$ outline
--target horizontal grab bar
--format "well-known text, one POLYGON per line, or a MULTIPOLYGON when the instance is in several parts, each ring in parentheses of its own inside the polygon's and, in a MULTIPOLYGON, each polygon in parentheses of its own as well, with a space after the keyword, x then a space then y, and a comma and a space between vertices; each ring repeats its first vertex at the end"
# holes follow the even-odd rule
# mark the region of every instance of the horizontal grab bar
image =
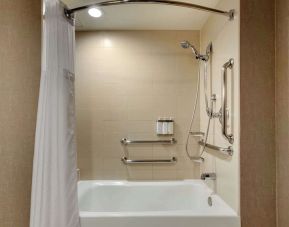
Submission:
POLYGON ((175 164, 177 162, 177 158, 175 157, 174 157, 171 159, 167 159, 167 160, 165 159, 161 160, 163 159, 157 160, 131 160, 126 157, 124 157, 121 159, 122 161, 125 165, 136 164, 175 164))
POLYGON ((204 146, 213 150, 215 150, 221 152, 223 154, 231 156, 233 155, 233 149, 230 145, 228 148, 224 148, 220 147, 210 144, 207 143, 206 145, 202 139, 201 141, 197 142, 200 144, 198 145, 204 146))
POLYGON ((120 142, 124 145, 135 144, 172 144, 170 145, 177 143, 177 140, 174 138, 169 139, 171 140, 131 140, 126 138, 122 138, 120 142))
POLYGON ((204 137, 205 135, 205 133, 201 132, 189 132, 191 136, 192 135, 194 137, 204 137))

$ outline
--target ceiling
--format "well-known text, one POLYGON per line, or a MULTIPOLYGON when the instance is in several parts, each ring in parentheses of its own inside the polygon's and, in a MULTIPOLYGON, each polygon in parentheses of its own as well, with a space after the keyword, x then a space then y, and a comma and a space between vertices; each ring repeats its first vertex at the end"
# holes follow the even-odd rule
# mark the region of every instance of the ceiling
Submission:
MULTIPOLYGON (((210 15, 210 13, 192 9, 172 6, 151 4, 131 4, 127 5, 109 6, 102 8, 103 16, 99 18, 94 18, 88 15, 87 10, 77 12, 76 21, 76 29, 79 30, 200 30, 210 15)), ((101 2, 98 0, 62 0, 70 8, 85 5, 89 3, 101 2)), ((214 8, 218 4, 219 0, 185 0, 188 2, 214 8)))

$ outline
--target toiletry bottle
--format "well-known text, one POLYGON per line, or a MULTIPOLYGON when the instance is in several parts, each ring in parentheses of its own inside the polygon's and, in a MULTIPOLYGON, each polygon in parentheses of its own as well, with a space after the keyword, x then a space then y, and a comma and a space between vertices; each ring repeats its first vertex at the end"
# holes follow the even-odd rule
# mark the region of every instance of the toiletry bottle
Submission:
POLYGON ((169 135, 173 135, 174 133, 174 121, 172 117, 170 117, 168 123, 168 133, 169 135))
POLYGON ((168 118, 164 118, 163 123, 162 133, 163 135, 167 135, 168 133, 168 122, 169 124, 168 120, 170 120, 168 118))
POLYGON ((157 135, 162 135, 163 133, 163 122, 162 118, 159 118, 157 121, 157 127, 156 125, 157 135))

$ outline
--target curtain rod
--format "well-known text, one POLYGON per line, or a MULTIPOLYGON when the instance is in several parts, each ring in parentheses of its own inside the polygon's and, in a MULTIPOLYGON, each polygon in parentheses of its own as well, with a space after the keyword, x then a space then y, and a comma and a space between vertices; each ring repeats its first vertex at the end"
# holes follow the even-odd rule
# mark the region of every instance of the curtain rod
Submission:
POLYGON ((213 13, 229 17, 229 21, 234 19, 235 11, 234 9, 228 10, 230 11, 225 11, 217 9, 190 3, 177 1, 163 0, 112 0, 110 1, 106 1, 97 3, 93 3, 75 8, 70 9, 66 8, 64 11, 65 15, 68 19, 73 19, 73 14, 78 11, 84 10, 95 6, 97 7, 112 6, 116 5, 135 4, 160 4, 176 6, 181 7, 190 8, 213 13))

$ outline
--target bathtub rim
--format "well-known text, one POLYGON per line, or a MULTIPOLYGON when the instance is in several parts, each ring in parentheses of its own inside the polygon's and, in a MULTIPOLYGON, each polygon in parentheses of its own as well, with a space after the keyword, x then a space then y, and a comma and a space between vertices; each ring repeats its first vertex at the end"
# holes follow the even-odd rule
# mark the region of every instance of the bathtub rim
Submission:
MULTIPOLYGON (((124 212, 106 212, 84 211, 79 211, 80 218, 104 218, 113 217, 118 218, 143 217, 178 217, 211 218, 240 218, 236 211, 227 204, 218 194, 214 194, 213 197, 218 200, 221 200, 226 206, 225 208, 227 212, 226 214, 194 213, 193 214, 188 210, 166 211, 146 211, 124 212)), ((78 189, 83 184, 91 184, 99 186, 149 186, 154 185, 159 186, 166 185, 170 186, 187 185, 195 185, 203 187, 206 193, 210 194, 214 191, 202 180, 196 179, 186 179, 182 180, 178 180, 148 181, 140 181, 118 180, 82 180, 78 182, 78 189)))
POLYGON ((154 180, 156 181, 150 180, 82 180, 78 181, 78 186, 85 183, 92 183, 92 182, 97 185, 103 185, 116 186, 120 185, 128 186, 130 185, 135 186, 133 185, 147 186, 152 184, 155 185, 179 185, 190 184, 197 185, 205 187, 209 191, 213 191, 207 185, 204 180, 196 179, 186 179, 182 180, 154 180))

